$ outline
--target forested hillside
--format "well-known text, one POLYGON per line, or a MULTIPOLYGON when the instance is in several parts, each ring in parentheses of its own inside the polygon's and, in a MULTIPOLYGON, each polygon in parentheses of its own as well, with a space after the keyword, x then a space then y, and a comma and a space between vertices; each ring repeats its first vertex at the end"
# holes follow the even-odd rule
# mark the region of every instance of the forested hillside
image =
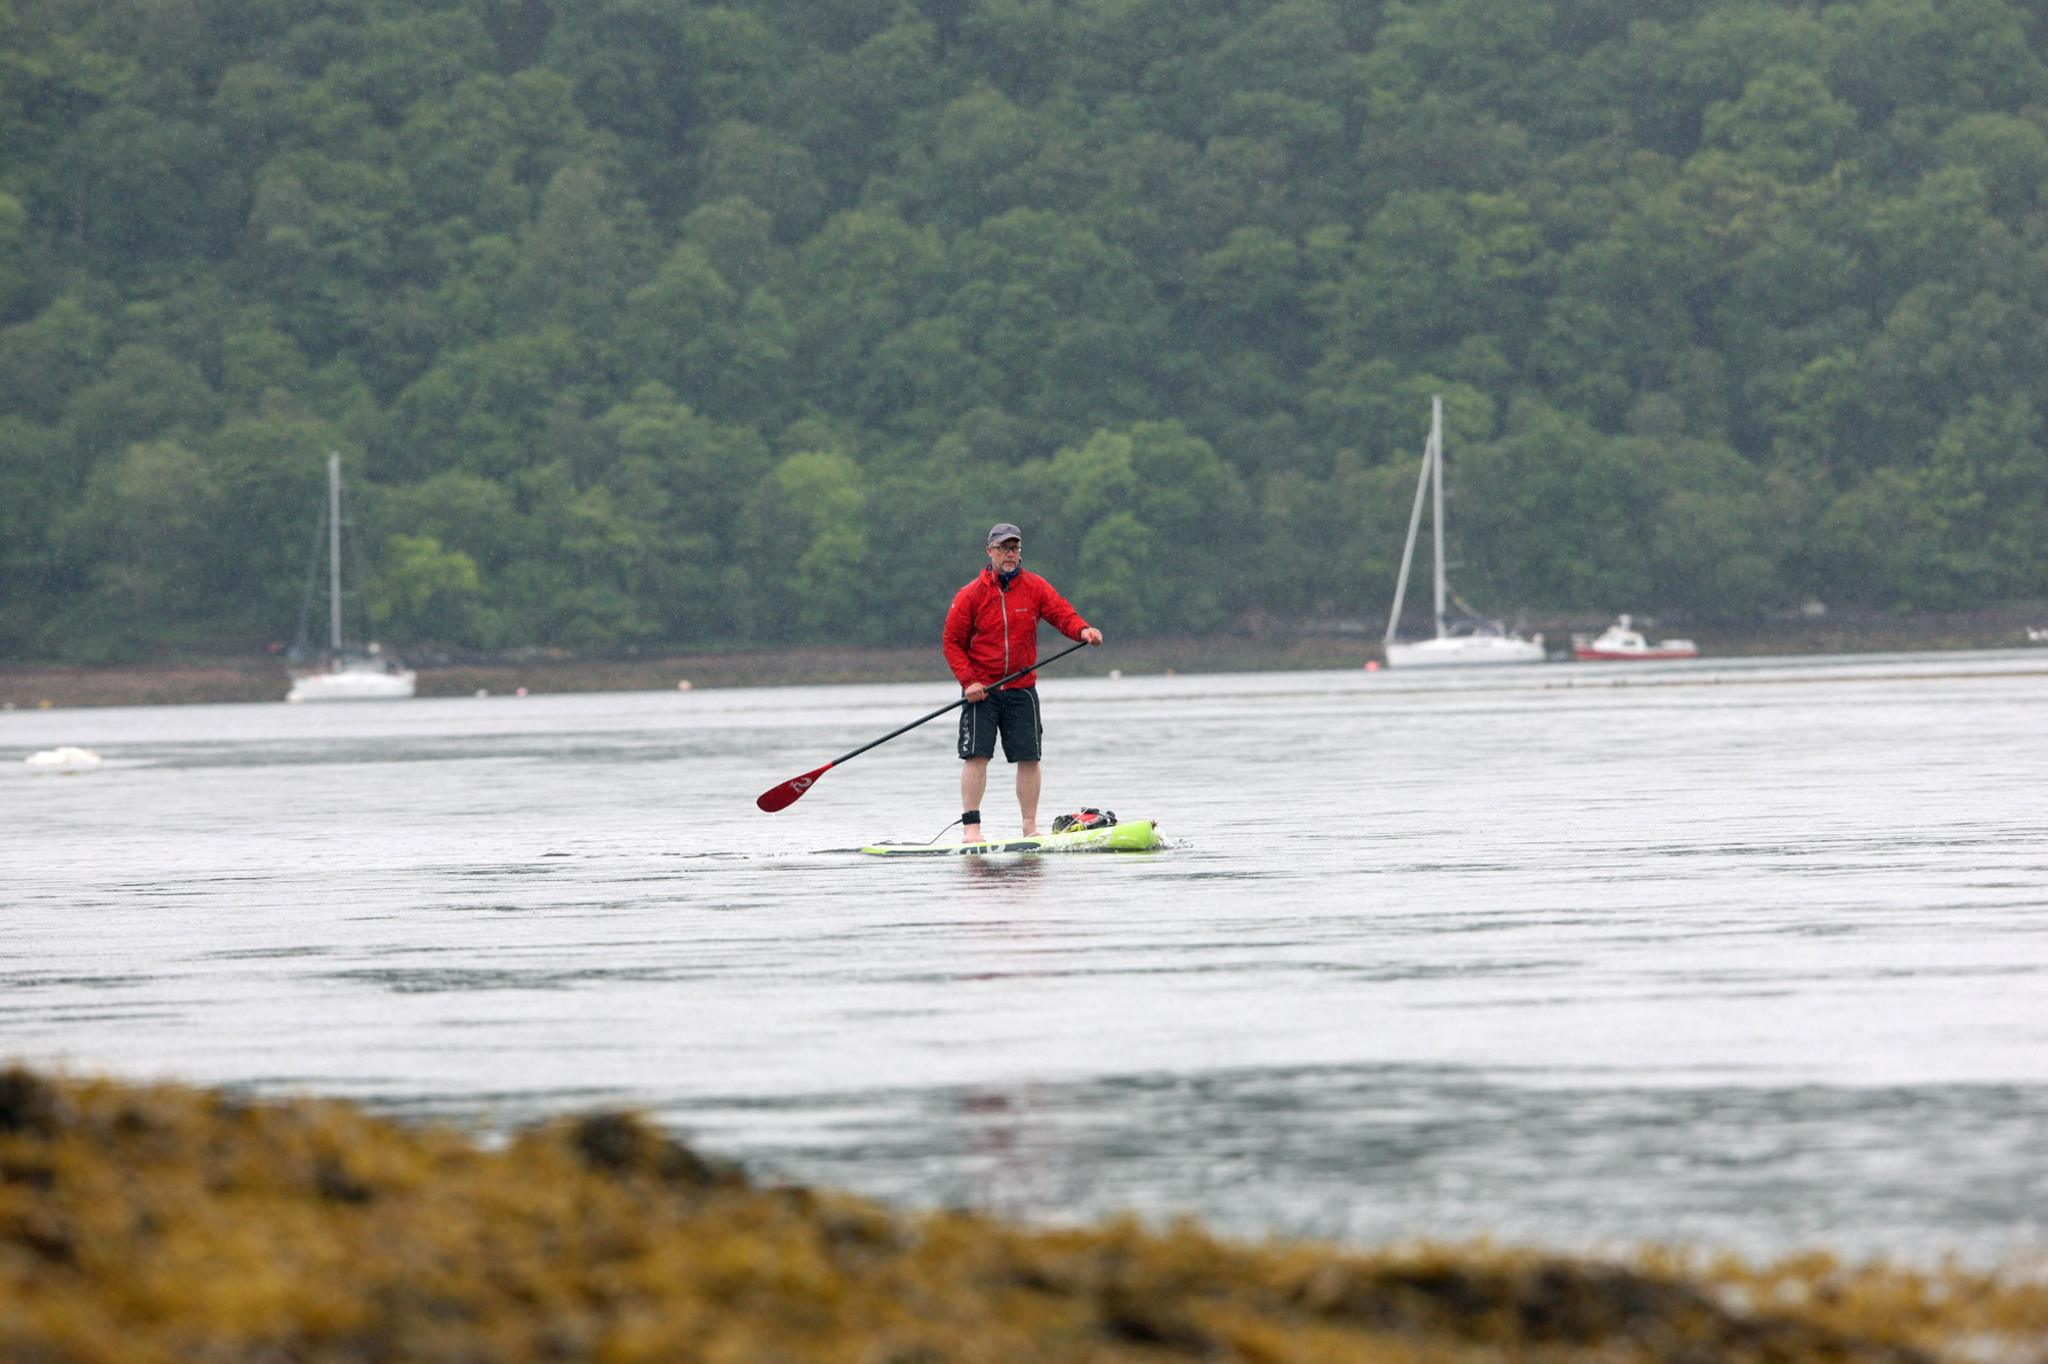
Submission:
POLYGON ((1495 610, 1629 610, 1731 618, 1802 601, 1933 608, 2048 595, 2048 66, 2048 11, 2006 0, 731 0, 0 0, 0 649, 17 657, 104 657, 167 645, 286 637, 298 612, 330 449, 343 453, 381 635, 482 647, 929 640, 992 520, 1025 524, 1029 557, 1110 632, 1206 631, 1247 613, 1376 617, 1389 600, 1432 391, 1447 396, 1454 553, 1464 595, 1495 610))

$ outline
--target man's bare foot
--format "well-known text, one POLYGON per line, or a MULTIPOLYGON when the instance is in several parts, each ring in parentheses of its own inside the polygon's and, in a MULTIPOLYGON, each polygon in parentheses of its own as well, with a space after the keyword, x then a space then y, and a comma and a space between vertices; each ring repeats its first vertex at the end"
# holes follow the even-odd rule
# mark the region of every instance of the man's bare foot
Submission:
POLYGON ((1023 830, 1021 836, 1027 838, 1036 837, 1040 834, 1036 827, 1027 825, 1023 830))
POLYGON ((970 844, 984 841, 979 824, 963 826, 962 844, 970 844))

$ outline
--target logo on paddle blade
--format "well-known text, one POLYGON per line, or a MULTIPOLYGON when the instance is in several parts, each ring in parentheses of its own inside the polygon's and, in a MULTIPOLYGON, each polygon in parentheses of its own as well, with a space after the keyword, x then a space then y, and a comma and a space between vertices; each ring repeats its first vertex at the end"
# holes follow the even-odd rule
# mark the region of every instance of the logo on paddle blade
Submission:
POLYGON ((807 790, 813 783, 813 778, 806 776, 793 779, 790 784, 793 789, 800 793, 807 790))

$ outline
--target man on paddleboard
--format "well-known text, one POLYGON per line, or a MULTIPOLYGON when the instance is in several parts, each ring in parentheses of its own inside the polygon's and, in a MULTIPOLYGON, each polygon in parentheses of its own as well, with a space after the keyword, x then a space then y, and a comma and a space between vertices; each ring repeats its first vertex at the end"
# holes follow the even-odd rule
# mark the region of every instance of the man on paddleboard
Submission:
POLYGON ((989 566, 958 591, 948 612, 943 633, 943 650, 969 704, 962 706, 957 750, 963 761, 961 780, 963 843, 983 842, 979 806, 999 733, 1006 760, 1016 766, 1016 787, 1024 836, 1036 835, 1042 729, 1034 673, 1028 671, 991 693, 987 685, 1037 662, 1037 623, 1043 618, 1072 640, 1100 645, 1103 633, 1086 622, 1046 579, 1021 569, 1022 532, 1014 523, 999 523, 990 529, 986 543, 989 566))

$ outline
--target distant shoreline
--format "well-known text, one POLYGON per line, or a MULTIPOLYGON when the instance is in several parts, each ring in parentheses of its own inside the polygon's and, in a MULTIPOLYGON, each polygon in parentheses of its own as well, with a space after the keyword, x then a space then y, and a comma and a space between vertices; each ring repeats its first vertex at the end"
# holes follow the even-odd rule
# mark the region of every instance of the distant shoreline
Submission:
MULTIPOLYGON (((824 645, 737 650, 683 649, 633 657, 577 657, 559 651, 525 656, 438 661, 415 659, 421 697, 592 692, 691 688, 943 681, 944 668, 936 643, 922 647, 824 645)), ((1699 642, 1704 658, 2031 647, 2027 630, 2048 628, 2048 602, 1975 611, 1901 616, 1847 613, 1719 627, 1644 619, 1650 634, 1685 634, 1699 642)), ((290 681, 281 658, 251 653, 92 666, 0 662, 0 707, 17 710, 74 707, 282 701, 290 681)), ((1351 622, 1292 622, 1198 637, 1114 638, 1102 649, 1085 651, 1058 665, 1062 676, 1102 676, 1114 669, 1129 674, 1357 669, 1382 659, 1378 626, 1351 622)), ((1554 650, 1566 646, 1572 633, 1598 630, 1604 619, 1532 620, 1554 650)))

